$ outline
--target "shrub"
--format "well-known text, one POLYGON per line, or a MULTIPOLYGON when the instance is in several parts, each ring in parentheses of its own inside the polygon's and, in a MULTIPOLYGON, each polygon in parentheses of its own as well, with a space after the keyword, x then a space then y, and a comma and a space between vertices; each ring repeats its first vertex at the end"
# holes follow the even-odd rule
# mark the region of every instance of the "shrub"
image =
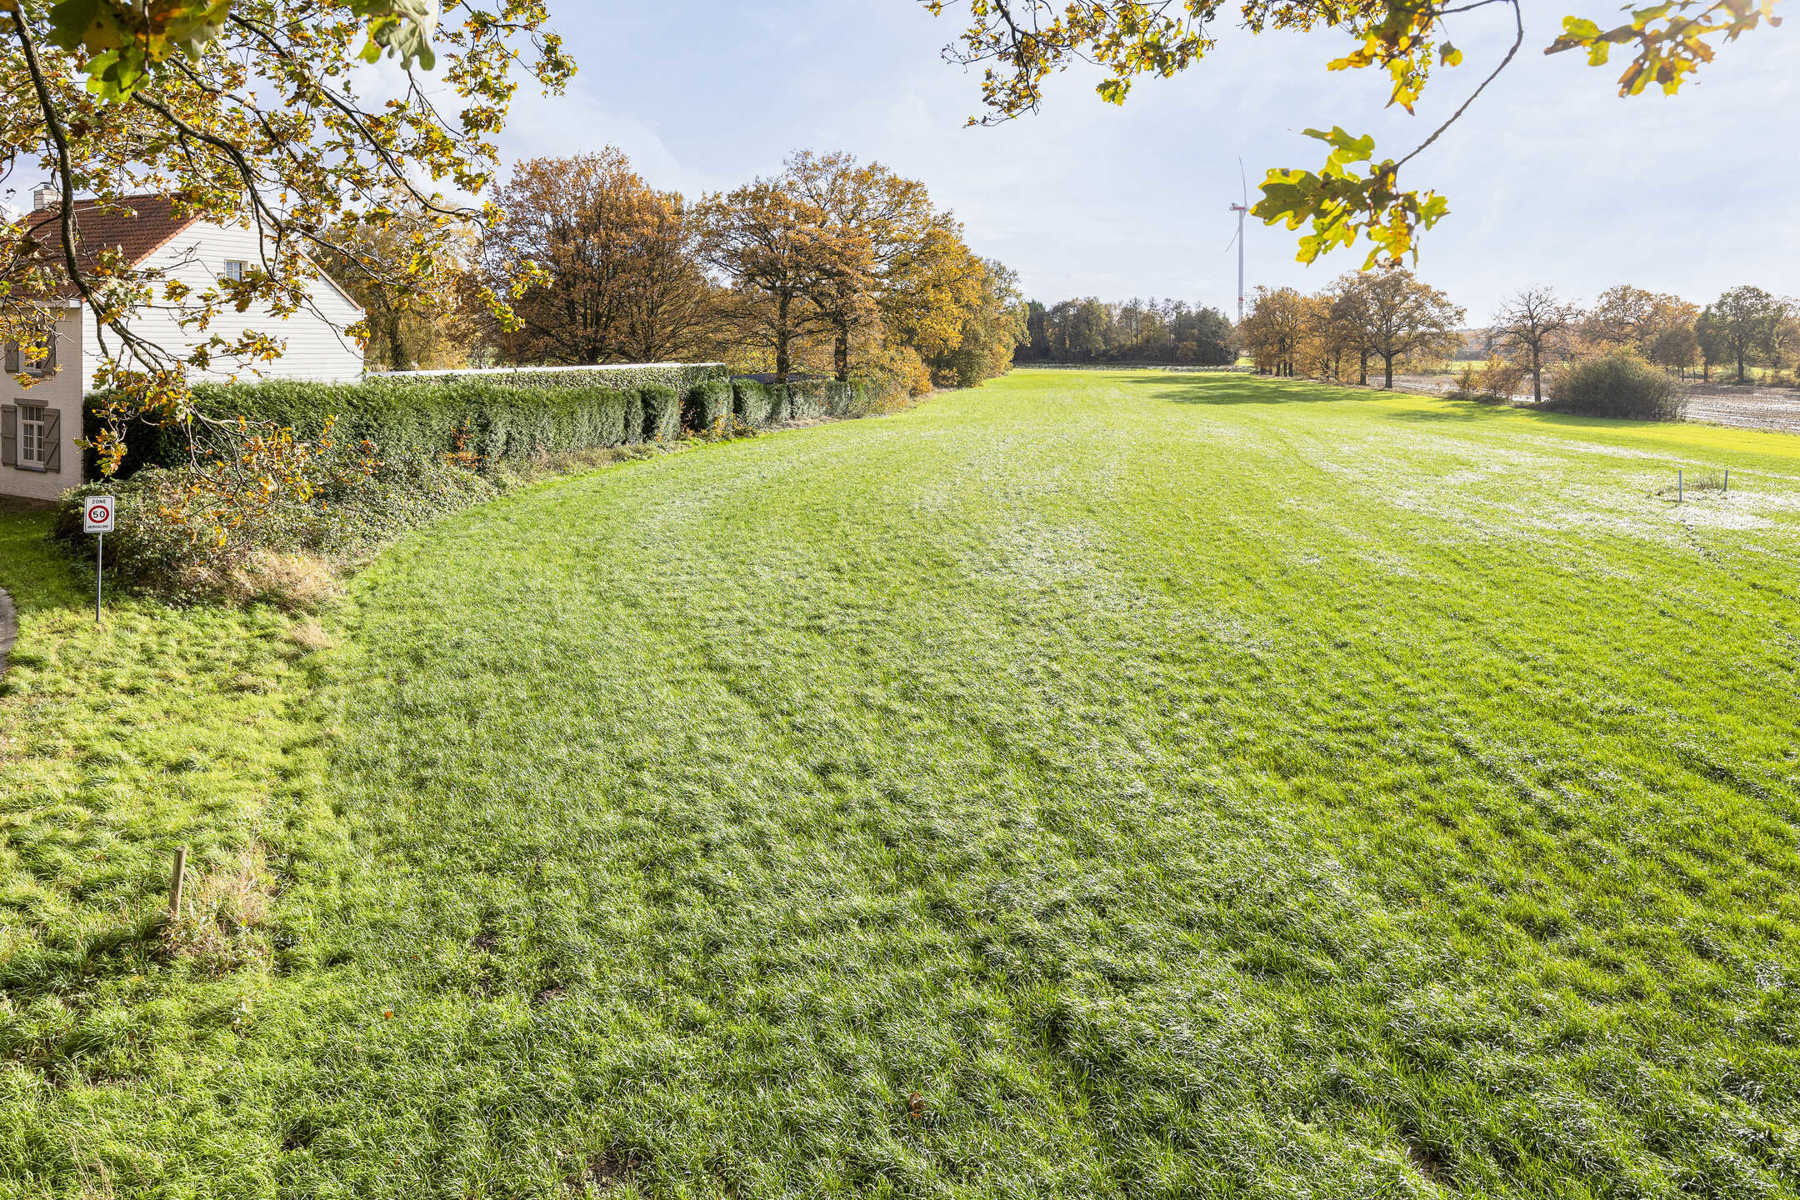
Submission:
POLYGON ((1557 411, 1593 416, 1653 420, 1675 420, 1681 417, 1684 405, 1669 375, 1634 356, 1621 353, 1577 363, 1556 373, 1550 381, 1546 406, 1557 411))
POLYGON ((98 482, 64 493, 52 535, 85 552, 89 541, 81 533, 81 514, 87 494, 114 493, 119 517, 117 531, 105 538, 107 569, 119 583, 185 602, 217 598, 237 602, 269 600, 291 608, 307 608, 331 594, 330 572, 359 562, 398 533, 497 494, 496 488, 481 476, 440 459, 407 459, 381 462, 370 474, 324 471, 319 488, 307 499, 285 488, 275 493, 268 508, 251 512, 219 536, 203 519, 181 519, 183 493, 198 476, 194 468, 147 468, 130 478, 98 482))
POLYGON ((673 387, 652 385, 640 389, 639 394, 644 416, 641 441, 671 441, 680 435, 681 429, 682 398, 673 387))
POLYGON ((645 415, 641 392, 634 391, 623 394, 624 411, 623 421, 625 431, 624 444, 638 444, 644 442, 645 415))
POLYGON ((823 417, 830 414, 829 389, 833 386, 830 381, 810 379, 790 381, 787 387, 789 406, 788 420, 801 420, 823 417))
POLYGON ((767 423, 774 424, 784 423, 791 419, 791 398, 789 385, 775 384, 769 386, 770 405, 767 423))
POLYGON ((695 432, 712 430, 723 420, 732 416, 734 411, 734 388, 730 380, 707 380, 688 394, 683 403, 682 422, 684 428, 695 432))
POLYGON ((770 386, 751 379, 736 379, 732 381, 734 415, 751 428, 760 428, 769 423, 773 400, 770 386))

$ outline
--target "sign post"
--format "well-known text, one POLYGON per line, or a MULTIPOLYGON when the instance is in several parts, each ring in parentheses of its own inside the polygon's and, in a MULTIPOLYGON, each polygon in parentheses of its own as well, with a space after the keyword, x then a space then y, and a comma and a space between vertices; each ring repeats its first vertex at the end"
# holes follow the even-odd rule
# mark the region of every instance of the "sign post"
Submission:
POLYGON ((96 569, 96 622, 101 621, 101 608, 103 593, 103 557, 104 535, 115 530, 115 502, 113 496, 91 496, 85 501, 83 519, 83 532, 97 534, 96 569))

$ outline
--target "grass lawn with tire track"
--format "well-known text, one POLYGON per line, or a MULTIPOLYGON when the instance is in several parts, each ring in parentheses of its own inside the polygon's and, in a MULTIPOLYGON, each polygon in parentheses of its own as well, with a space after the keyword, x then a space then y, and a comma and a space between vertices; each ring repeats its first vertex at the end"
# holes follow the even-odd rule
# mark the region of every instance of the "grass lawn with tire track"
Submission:
POLYGON ((39 542, 43 517, 0 514, 0 581, 20 602, 22 635, 0 705, 0 1197, 944 1197, 1795 1196, 1800 1177, 1800 438, 1697 426, 1593 421, 1238 376, 1024 371, 902 414, 703 447, 528 488, 407 537, 318 620, 118 601, 96 631, 84 579, 39 542), (171 928, 157 918, 172 849, 193 848, 195 907, 171 928), (1731 488, 1664 497, 1677 468, 1706 478, 1730 466, 1731 488))

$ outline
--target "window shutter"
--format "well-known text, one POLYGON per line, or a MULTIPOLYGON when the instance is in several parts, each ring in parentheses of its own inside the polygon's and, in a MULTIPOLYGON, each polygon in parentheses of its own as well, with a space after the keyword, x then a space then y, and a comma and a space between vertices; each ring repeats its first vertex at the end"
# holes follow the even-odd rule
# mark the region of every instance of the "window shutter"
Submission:
POLYGON ((57 348, 58 338, 53 324, 46 338, 47 354, 39 369, 45 374, 50 374, 55 372, 57 365, 57 348))
POLYGON ((17 467, 18 425, 18 411, 16 405, 0 405, 0 464, 9 467, 17 467))
POLYGON ((5 372, 12 374, 19 374, 21 367, 21 354, 18 342, 7 342, 5 352, 5 372))
POLYGON ((44 449, 41 455, 45 471, 49 473, 60 473, 61 445, 60 425, 62 413, 59 409, 51 408, 46 410, 45 423, 43 429, 44 449))

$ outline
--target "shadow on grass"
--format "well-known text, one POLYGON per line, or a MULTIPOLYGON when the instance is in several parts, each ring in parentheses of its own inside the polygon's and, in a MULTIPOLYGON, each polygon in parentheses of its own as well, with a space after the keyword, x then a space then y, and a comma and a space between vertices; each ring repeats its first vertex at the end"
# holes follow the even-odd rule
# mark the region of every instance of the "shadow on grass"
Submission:
POLYGON ((1682 425, 1676 422, 1603 417, 1566 413, 1535 407, 1371 387, 1367 388, 1305 380, 1249 376, 1197 376, 1184 379, 1148 377, 1131 378, 1125 381, 1136 386, 1154 388, 1153 398, 1195 406, 1217 405, 1336 404, 1398 399, 1418 402, 1418 406, 1384 411, 1377 416, 1412 423, 1450 423, 1471 424, 1504 419, 1522 421, 1566 431, 1611 432, 1682 425))

